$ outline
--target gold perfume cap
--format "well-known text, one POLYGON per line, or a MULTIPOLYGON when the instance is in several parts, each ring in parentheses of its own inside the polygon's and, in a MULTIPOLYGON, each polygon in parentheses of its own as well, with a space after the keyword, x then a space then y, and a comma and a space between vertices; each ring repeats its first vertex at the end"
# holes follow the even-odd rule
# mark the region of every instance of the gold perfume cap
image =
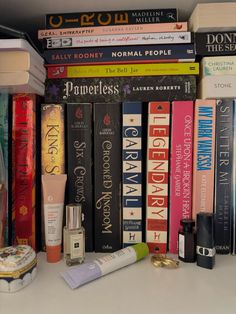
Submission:
POLYGON ((82 223, 82 209, 80 204, 70 204, 66 205, 66 227, 71 230, 72 229, 77 229, 81 227, 82 223))

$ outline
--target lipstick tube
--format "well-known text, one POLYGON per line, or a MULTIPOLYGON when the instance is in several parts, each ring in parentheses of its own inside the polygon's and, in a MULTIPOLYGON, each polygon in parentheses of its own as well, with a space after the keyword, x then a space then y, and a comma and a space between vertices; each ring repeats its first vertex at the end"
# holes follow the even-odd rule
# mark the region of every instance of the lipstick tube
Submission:
POLYGON ((215 253, 216 255, 214 236, 214 214, 205 212, 201 212, 197 214, 197 246, 196 250, 197 256, 197 265, 204 268, 211 269, 214 267, 215 261, 215 253))

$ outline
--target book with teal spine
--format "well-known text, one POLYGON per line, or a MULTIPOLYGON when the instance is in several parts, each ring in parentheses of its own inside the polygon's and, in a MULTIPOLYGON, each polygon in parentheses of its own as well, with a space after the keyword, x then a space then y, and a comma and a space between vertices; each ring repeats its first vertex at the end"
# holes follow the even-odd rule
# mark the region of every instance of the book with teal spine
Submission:
POLYGON ((4 235, 4 246, 6 246, 10 245, 10 244, 9 221, 10 212, 9 210, 10 198, 9 179, 11 167, 9 167, 10 161, 10 155, 9 150, 10 152, 9 137, 10 131, 9 122, 9 110, 10 106, 9 105, 10 97, 7 91, 0 90, 0 144, 2 148, 4 162, 5 170, 6 168, 5 177, 7 194, 6 205, 7 210, 6 213, 6 221, 4 235))

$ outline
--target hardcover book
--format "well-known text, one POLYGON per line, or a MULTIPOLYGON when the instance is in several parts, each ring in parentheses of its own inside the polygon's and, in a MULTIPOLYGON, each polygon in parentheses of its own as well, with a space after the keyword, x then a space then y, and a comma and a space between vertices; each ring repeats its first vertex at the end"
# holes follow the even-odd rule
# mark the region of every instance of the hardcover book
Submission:
POLYGON ((140 24, 145 23, 173 22, 178 22, 177 9, 173 8, 168 9, 164 9, 130 10, 110 11, 90 12, 64 13, 46 14, 46 19, 45 23, 47 29, 75 27, 101 26, 110 25, 140 24))
POLYGON ((156 99, 165 100, 192 100, 196 98, 196 77, 187 75, 183 76, 156 76, 134 77, 120 77, 98 78, 58 79, 50 79, 46 80, 45 95, 45 102, 49 103, 62 102, 76 103, 81 102, 112 102, 135 101, 155 101, 156 99))
POLYGON ((131 34, 139 33, 162 32, 177 32, 181 31, 183 32, 188 30, 187 22, 174 22, 170 23, 162 23, 140 24, 117 25, 109 26, 82 27, 51 29, 38 30, 38 39, 58 37, 83 36, 99 35, 126 34, 133 33, 131 34))
POLYGON ((142 102, 124 102, 122 106, 122 123, 123 121, 122 130, 123 136, 122 153, 123 157, 122 176, 122 186, 123 190, 122 199, 123 207, 122 205, 123 217, 123 247, 142 242, 143 237, 142 236, 143 225, 142 221, 143 195, 142 183, 143 173, 142 164, 143 158, 142 129, 142 102))
MULTIPOLYGON (((65 108, 64 104, 41 104, 41 174, 52 174, 50 175, 65 174, 65 108)), ((45 243, 45 237, 44 214, 44 209, 42 205, 41 214, 41 245, 44 252, 46 248, 45 243)))
POLYGON ((193 62, 195 59, 195 52, 194 43, 184 44, 178 45, 172 44, 168 45, 150 45, 120 46, 116 47, 116 46, 80 48, 70 49, 57 49, 45 50, 43 55, 48 66, 53 65, 78 64, 76 65, 95 64, 123 63, 164 62, 193 62))
POLYGON ((41 107, 41 174, 65 174, 65 132, 64 128, 65 120, 65 108, 64 104, 42 104, 41 107))
POLYGON ((36 223, 35 219, 36 203, 36 96, 32 94, 18 94, 13 96, 13 106, 12 139, 12 207, 13 240, 14 245, 23 244, 29 245, 36 249, 36 223))
POLYGON ((189 29, 194 32, 203 32, 219 30, 224 31, 235 30, 236 26, 235 16, 236 12, 236 2, 223 2, 221 3, 198 3, 194 9, 190 17, 189 22, 189 29))
POLYGON ((193 140, 193 130, 194 110, 193 101, 172 101, 171 128, 171 138, 170 161, 170 176, 169 221, 169 253, 178 254, 178 232, 180 228, 180 219, 190 219, 192 216, 192 162, 193 140))
POLYGON ((232 98, 236 98, 236 75, 216 75, 212 76, 206 76, 201 79, 199 85, 199 98, 206 99, 213 99, 232 98))
POLYGON ((44 49, 56 49, 84 47, 113 46, 133 45, 164 44, 184 44, 192 42, 192 36, 191 32, 175 32, 155 33, 151 33, 129 34, 120 34, 104 35, 92 36, 62 37, 58 37, 48 38, 42 39, 42 44, 44 49))
POLYGON ((229 32, 218 32, 214 31, 216 32, 196 33, 195 34, 195 38, 194 43, 195 41, 196 55, 199 56, 214 56, 231 55, 235 55, 236 51, 236 33, 235 31, 229 32))
POLYGON ((149 102, 148 107, 148 125, 147 148, 147 174, 146 183, 147 189, 146 194, 146 241, 149 247, 150 253, 167 253, 168 218, 168 188, 169 184, 168 180, 169 172, 169 139, 170 117, 170 102, 149 102))
POLYGON ((147 63, 141 64, 103 65, 87 65, 82 66, 78 65, 56 66, 55 67, 51 66, 47 68, 47 76, 49 79, 58 78, 75 78, 98 77, 108 77, 143 76, 148 76, 153 75, 157 76, 170 75, 199 75, 199 63, 182 63, 147 63))
POLYGON ((222 56, 206 57, 202 58, 201 63, 201 73, 202 77, 214 75, 236 75, 236 57, 235 55, 233 56, 222 56))
POLYGON ((194 129, 194 137, 193 160, 193 181, 192 204, 192 216, 195 220, 197 212, 208 212, 213 213, 214 189, 215 154, 215 136, 216 114, 216 100, 207 100, 197 99, 195 102, 194 129))
POLYGON ((234 101, 231 99, 224 99, 222 100, 217 100, 216 105, 216 143, 215 166, 215 196, 214 200, 215 222, 215 242, 216 252, 220 254, 229 254, 231 250, 231 211, 233 207, 232 198, 232 193, 234 184, 233 177, 233 142, 234 116, 233 118, 234 110, 234 101))
POLYGON ((77 104, 71 103, 67 105, 67 197, 68 203, 76 203, 81 204, 83 216, 83 225, 85 229, 85 246, 86 252, 91 252, 94 248, 94 241, 93 226, 94 218, 93 205, 94 207, 93 198, 92 161, 92 103, 81 103, 77 104))
POLYGON ((94 106, 94 181, 95 211, 94 215, 95 223, 95 252, 113 252, 118 250, 122 247, 121 236, 121 152, 121 103, 95 103, 94 106))

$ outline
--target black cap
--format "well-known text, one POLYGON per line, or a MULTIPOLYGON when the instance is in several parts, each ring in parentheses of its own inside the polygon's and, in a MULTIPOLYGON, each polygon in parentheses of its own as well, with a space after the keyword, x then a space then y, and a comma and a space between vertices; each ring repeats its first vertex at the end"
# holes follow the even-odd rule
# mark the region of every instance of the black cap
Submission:
POLYGON ((201 212, 197 214, 197 244, 206 247, 213 248, 214 246, 214 215, 211 213, 203 212, 201 212))

